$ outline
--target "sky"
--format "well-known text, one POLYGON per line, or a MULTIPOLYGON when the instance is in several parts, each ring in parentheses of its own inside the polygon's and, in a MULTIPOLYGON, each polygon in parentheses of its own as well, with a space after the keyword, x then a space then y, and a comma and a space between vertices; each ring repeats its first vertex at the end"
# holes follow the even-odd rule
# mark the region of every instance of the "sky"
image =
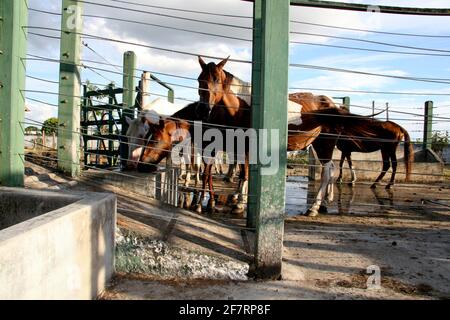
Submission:
MULTIPOLYGON (((113 81, 120 87, 122 83, 121 69, 110 65, 122 65, 124 51, 133 51, 137 54, 138 68, 149 71, 174 87, 178 104, 198 100, 197 80, 200 70, 196 54, 250 61, 252 56, 252 3, 236 0, 123 0, 127 2, 185 10, 191 10, 235 16, 229 17, 139 6, 115 0, 84 0, 84 19, 83 34, 146 45, 146 47, 95 39, 86 36, 83 40, 93 51, 83 47, 82 59, 102 62, 108 65, 83 62, 87 66, 103 68, 114 72, 99 71, 95 72, 87 68, 82 69, 82 80, 98 84, 100 88, 113 81), (148 46, 192 53, 188 55, 148 48, 148 46), (112 20, 104 17, 126 20, 131 22, 112 20)), ((419 78, 450 79, 450 17, 434 17, 412 16, 297 7, 291 7, 290 63, 361 71, 366 72, 419 78), (319 46, 328 45, 432 54, 441 54, 434 56, 386 53, 319 46), (344 30, 340 28, 312 25, 307 23, 383 32, 412 34, 416 36, 382 34, 366 31, 344 30), (428 50, 422 50, 383 45, 379 43, 424 48, 428 50), (299 34, 294 32, 320 34, 321 36, 299 34), (309 45, 292 43, 292 41, 310 43, 309 45), (366 43, 366 39, 378 43, 366 43), (354 39, 335 39, 341 37, 354 39), (423 37, 429 35, 440 37, 423 37)), ((450 85, 446 83, 433 83, 347 73, 291 67, 289 71, 289 92, 308 91, 333 97, 350 96, 353 112, 364 115, 371 114, 373 100, 377 108, 382 109, 389 103, 389 119, 405 127, 414 139, 422 138, 422 117, 395 113, 396 111, 418 114, 423 114, 424 101, 430 100, 434 102, 434 115, 445 119, 434 118, 433 130, 450 130, 450 101, 450 85), (325 89, 342 90, 403 92, 403 95, 370 94, 329 91, 325 89), (427 93, 427 95, 412 95, 408 93, 427 93)), ((36 80, 31 77, 57 81, 59 67, 56 63, 27 60, 27 89, 58 93, 58 84, 36 80)), ((41 122, 57 114, 57 95, 26 92, 27 102, 31 111, 25 117, 41 122)), ((60 16, 42 13, 30 10, 29 17, 30 32, 59 37, 60 16), (38 28, 51 28, 55 31, 38 28)), ((60 40, 29 34, 28 53, 55 59, 59 57, 60 40)), ((426 1, 410 0, 391 1, 383 0, 356 0, 347 2, 416 7, 450 7, 449 0, 430 0, 426 1)), ((251 63, 228 62, 226 69, 246 81, 251 81, 251 63)), ((29 8, 61 13, 61 0, 29 0, 29 8)), ((152 82, 150 89, 155 98, 166 94, 165 89, 152 82)), ((379 118, 387 118, 384 112, 379 118)))

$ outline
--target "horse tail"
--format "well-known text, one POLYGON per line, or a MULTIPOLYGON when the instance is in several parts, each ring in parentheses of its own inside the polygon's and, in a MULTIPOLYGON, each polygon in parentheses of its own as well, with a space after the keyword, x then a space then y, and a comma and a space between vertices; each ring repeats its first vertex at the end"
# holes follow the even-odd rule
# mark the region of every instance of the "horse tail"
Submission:
POLYGON ((410 139, 409 133, 405 129, 401 127, 401 130, 404 136, 404 160, 406 172, 406 182, 409 182, 410 180, 412 168, 412 163, 414 160, 414 153, 413 146, 410 139))

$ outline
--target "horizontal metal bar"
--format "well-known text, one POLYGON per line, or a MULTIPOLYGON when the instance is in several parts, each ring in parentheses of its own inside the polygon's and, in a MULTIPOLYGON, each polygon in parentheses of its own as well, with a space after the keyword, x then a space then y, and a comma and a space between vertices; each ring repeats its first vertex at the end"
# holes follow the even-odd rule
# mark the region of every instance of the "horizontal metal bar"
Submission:
MULTIPOLYGON (((332 1, 310 0, 291 0, 291 5, 294 6, 313 7, 317 8, 334 9, 354 11, 365 12, 372 12, 376 10, 376 12, 392 14, 414 15, 437 16, 450 16, 450 8, 422 8, 406 7, 402 7, 379 5, 362 4, 352 3, 345 3, 332 1)), ((244 1, 253 2, 253 0, 242 0, 244 1)))
POLYGON ((86 98, 102 96, 108 96, 111 94, 121 94, 123 93, 123 89, 121 88, 115 88, 117 89, 109 90, 110 89, 96 90, 90 91, 86 93, 86 98))
POLYGON ((119 141, 119 136, 117 135, 112 134, 108 135, 99 135, 85 136, 82 138, 86 141, 101 140, 115 140, 119 141))
MULTIPOLYGON (((80 125, 83 127, 92 126, 99 126, 97 125, 103 126, 116 123, 116 122, 108 120, 99 120, 97 121, 93 120, 91 121, 82 121, 80 125)), ((117 123, 120 123, 118 120, 117 123)))
POLYGON ((173 90, 173 88, 168 85, 152 74, 150 74, 152 80, 153 80, 162 86, 169 90, 173 90))
POLYGON ((119 151, 117 150, 104 150, 92 149, 88 149, 84 151, 90 154, 88 155, 93 155, 93 156, 97 155, 101 155, 111 157, 117 156, 119 155, 119 151))
POLYGON ((121 103, 119 104, 113 104, 99 105, 87 106, 83 105, 82 108, 83 111, 95 111, 110 110, 114 110, 118 109, 122 110, 123 108, 123 104, 121 103))

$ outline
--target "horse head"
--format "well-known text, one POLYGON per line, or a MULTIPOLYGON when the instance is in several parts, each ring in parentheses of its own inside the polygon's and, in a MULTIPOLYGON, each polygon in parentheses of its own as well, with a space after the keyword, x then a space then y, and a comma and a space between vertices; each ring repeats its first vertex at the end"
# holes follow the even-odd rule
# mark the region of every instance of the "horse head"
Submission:
POLYGON ((174 143, 181 142, 189 136, 189 124, 184 121, 160 118, 158 122, 149 123, 149 131, 146 136, 146 143, 140 156, 139 163, 137 167, 138 171, 143 172, 155 171, 156 167, 155 165, 160 163, 163 159, 167 157, 171 151, 174 143))
POLYGON ((137 168, 138 161, 142 150, 142 147, 145 143, 145 137, 149 129, 148 123, 144 117, 139 116, 137 119, 132 119, 128 117, 124 117, 128 125, 128 129, 126 135, 128 139, 128 159, 127 166, 133 168, 137 168))
POLYGON ((229 76, 223 69, 229 58, 224 59, 220 63, 216 64, 213 62, 206 64, 204 60, 199 55, 199 62, 202 70, 198 78, 199 86, 199 94, 200 98, 199 103, 199 110, 198 115, 204 118, 206 112, 206 119, 215 105, 219 103, 224 98, 224 93, 228 91, 230 85, 229 76))

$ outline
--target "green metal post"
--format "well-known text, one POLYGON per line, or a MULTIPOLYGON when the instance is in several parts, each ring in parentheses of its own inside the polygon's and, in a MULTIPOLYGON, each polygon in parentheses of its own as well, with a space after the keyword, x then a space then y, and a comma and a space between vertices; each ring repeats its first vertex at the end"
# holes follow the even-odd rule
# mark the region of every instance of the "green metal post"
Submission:
POLYGON ((28 0, 0 0, 0 185, 15 187, 22 187, 24 184, 24 130, 23 126, 25 107, 25 101, 24 96, 21 91, 25 89, 25 83, 26 67, 23 59, 26 55, 27 38, 26 29, 22 27, 27 25, 28 13, 27 9, 28 5, 28 0))
POLYGON ((124 53, 123 60, 123 108, 122 112, 123 118, 122 124, 120 142, 121 140, 120 149, 120 159, 121 157, 120 165, 122 169, 125 169, 127 165, 128 151, 128 140, 125 136, 128 129, 128 125, 125 120, 125 116, 134 119, 135 107, 136 79, 135 77, 136 63, 136 55, 133 51, 129 51, 124 53))
MULTIPOLYGON (((256 111, 261 111, 260 100, 261 89, 262 51, 262 1, 254 1, 253 16, 253 55, 252 60, 254 63, 252 67, 252 127, 257 129, 260 125, 261 117, 261 113, 256 111)), ((256 228, 256 219, 258 207, 256 201, 256 197, 248 197, 247 220, 247 227, 252 228, 256 228)), ((250 175, 249 176, 249 193, 253 195, 254 189, 256 191, 259 185, 258 165, 252 163, 249 168, 250 175)))
MULTIPOLYGON (((114 84, 112 83, 108 85, 109 94, 108 101, 109 106, 108 115, 108 134, 113 136, 114 132, 114 122, 112 105, 114 105, 114 84)), ((108 164, 110 167, 114 166, 114 160, 113 156, 114 150, 114 142, 111 138, 108 141, 108 152, 107 156, 108 164)))
POLYGON ((169 89, 168 92, 168 101, 172 103, 174 103, 174 91, 173 89, 169 89))
POLYGON ((59 102, 58 115, 60 129, 58 132, 58 169, 73 177, 79 175, 80 171, 80 133, 81 79, 79 66, 81 53, 81 35, 83 25, 82 14, 83 8, 82 3, 74 0, 63 0, 62 5, 60 58, 59 102))
POLYGON ((431 149, 432 141, 432 132, 433 110, 433 101, 427 101, 426 103, 425 101, 424 122, 424 128, 423 143, 422 150, 431 149))
POLYGON ((350 97, 346 96, 347 97, 343 97, 343 103, 347 110, 350 111, 351 102, 350 101, 350 97))
POLYGON ((257 195, 252 210, 256 211, 256 230, 254 275, 258 278, 265 279, 275 279, 281 276, 285 204, 285 186, 287 139, 287 120, 289 53, 289 0, 255 0, 255 26, 260 26, 259 32, 261 37, 254 40, 254 45, 260 52, 260 59, 253 62, 255 67, 261 66, 253 75, 253 88, 256 89, 255 96, 261 97, 252 103, 253 124, 255 128, 268 130, 268 141, 264 144, 259 144, 260 152, 266 154, 275 154, 279 159, 279 167, 275 174, 264 174, 264 169, 260 164, 252 173, 252 187, 248 193, 257 195), (277 130, 280 138, 272 144, 271 129, 277 130), (257 12, 260 7, 261 12, 257 12))
POLYGON ((123 62, 123 105, 124 109, 128 109, 127 112, 134 110, 135 97, 136 81, 135 75, 136 65, 136 55, 133 51, 129 51, 124 53, 123 62))

